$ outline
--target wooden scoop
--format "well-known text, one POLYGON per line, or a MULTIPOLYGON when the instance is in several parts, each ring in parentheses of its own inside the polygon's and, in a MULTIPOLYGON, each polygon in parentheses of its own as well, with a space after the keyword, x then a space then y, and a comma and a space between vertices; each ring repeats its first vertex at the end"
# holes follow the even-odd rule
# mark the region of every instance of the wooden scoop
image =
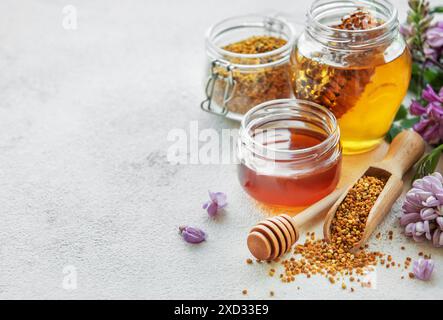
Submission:
POLYGON ((312 220, 328 209, 341 195, 345 189, 337 189, 332 193, 308 208, 298 214, 293 218, 288 215, 284 214, 266 219, 260 222, 250 230, 247 239, 247 245, 252 255, 259 260, 273 260, 289 251, 294 243, 298 240, 299 236, 298 227, 312 220))
MULTIPOLYGON (((369 213, 363 235, 360 241, 354 245, 354 250, 360 247, 365 243, 377 226, 390 211, 391 207, 398 198, 402 192, 403 183, 402 178, 405 172, 419 160, 423 154, 425 149, 425 144, 421 136, 413 131, 403 131, 395 137, 390 146, 387 154, 382 161, 369 167, 361 176, 365 175, 370 176, 387 179, 386 183, 369 213)), ((323 227, 324 237, 327 241, 331 241, 331 224, 338 208, 352 187, 358 180, 357 178, 354 184, 350 185, 342 195, 330 209, 327 214, 323 227)))

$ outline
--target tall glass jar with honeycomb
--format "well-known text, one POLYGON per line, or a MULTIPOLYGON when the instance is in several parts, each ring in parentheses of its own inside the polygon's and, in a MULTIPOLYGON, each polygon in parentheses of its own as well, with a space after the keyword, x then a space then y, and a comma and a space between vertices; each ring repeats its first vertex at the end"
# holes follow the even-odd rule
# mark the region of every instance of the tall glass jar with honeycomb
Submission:
POLYGON ((307 14, 307 26, 294 46, 290 59, 291 81, 295 96, 300 99, 313 101, 330 109, 338 119, 344 154, 352 154, 366 152, 378 146, 387 132, 406 94, 411 74, 411 57, 405 42, 400 34, 396 8, 387 0, 340 0, 316 0, 307 14))

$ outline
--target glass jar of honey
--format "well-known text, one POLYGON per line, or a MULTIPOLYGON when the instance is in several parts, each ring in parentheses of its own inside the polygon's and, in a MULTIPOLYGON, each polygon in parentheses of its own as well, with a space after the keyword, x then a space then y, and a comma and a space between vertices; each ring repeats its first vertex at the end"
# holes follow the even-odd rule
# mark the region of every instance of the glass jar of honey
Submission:
POLYGON ((296 98, 312 101, 322 105, 332 111, 338 120, 344 153, 348 154, 364 152, 374 148, 380 143, 387 132, 406 94, 411 74, 411 58, 405 42, 399 32, 396 8, 388 1, 382 0, 316 0, 307 14, 307 25, 294 46, 290 59, 292 87, 296 98))
POLYGON ((270 206, 293 207, 299 207, 308 205, 317 201, 333 191, 338 183, 341 169, 342 152, 340 142, 340 131, 333 113, 327 109, 315 103, 296 99, 281 99, 263 103, 255 107, 245 114, 240 126, 238 145, 238 176, 242 187, 255 199, 270 206))
POLYGON ((292 91, 289 70, 289 59, 295 38, 293 26, 282 18, 256 15, 247 15, 228 18, 216 24, 209 29, 206 36, 206 50, 208 61, 206 69, 208 76, 205 86, 206 90, 206 98, 201 104, 201 108, 205 111, 221 115, 240 121, 243 115, 251 108, 263 102, 276 99, 292 97, 292 91))

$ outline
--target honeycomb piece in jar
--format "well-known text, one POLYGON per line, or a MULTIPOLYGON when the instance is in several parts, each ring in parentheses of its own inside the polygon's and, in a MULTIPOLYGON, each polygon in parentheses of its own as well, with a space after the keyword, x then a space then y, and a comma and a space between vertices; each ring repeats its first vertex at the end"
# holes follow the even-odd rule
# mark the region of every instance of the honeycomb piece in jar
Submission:
MULTIPOLYGON (((366 86, 370 81, 375 69, 376 64, 384 61, 382 53, 383 47, 369 52, 365 51, 349 53, 341 57, 343 61, 350 65, 367 65, 368 67, 355 68, 335 67, 321 63, 315 56, 311 58, 304 57, 300 53, 296 52, 295 62, 292 67, 293 69, 293 80, 295 94, 297 98, 313 101, 326 107, 332 111, 338 119, 355 105, 363 92, 366 86)), ((376 19, 369 13, 360 9, 350 15, 342 18, 341 24, 332 27, 336 29, 347 30, 366 30, 379 26, 382 22, 376 19)), ((372 36, 376 36, 375 32, 372 36)))

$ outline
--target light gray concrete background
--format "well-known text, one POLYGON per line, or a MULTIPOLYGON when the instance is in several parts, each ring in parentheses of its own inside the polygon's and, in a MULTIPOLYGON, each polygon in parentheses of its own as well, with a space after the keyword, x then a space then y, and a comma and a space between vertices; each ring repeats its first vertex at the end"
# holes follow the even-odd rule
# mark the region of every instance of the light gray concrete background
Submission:
MULTIPOLYGON (((0 4, 0 196, 0 298, 88 298, 208 299, 268 298, 270 289, 275 291, 275 298, 291 299, 412 298, 443 298, 443 253, 426 244, 416 245, 400 234, 394 211, 379 231, 395 230, 394 240, 375 241, 374 248, 391 254, 401 263, 407 255, 415 257, 420 250, 432 253, 437 265, 431 282, 400 280, 402 273, 396 270, 377 270, 377 289, 360 289, 350 293, 330 284, 323 278, 297 278, 295 283, 285 285, 267 275, 268 265, 246 266, 245 259, 249 256, 244 241, 248 228, 264 216, 238 185, 235 165, 171 165, 166 161, 167 135, 172 128, 188 129, 190 120, 198 120, 199 128, 231 128, 236 124, 200 111, 199 104, 203 96, 202 82, 205 59, 203 42, 205 30, 214 22, 234 14, 280 11, 302 19, 311 1, 257 1, 235 0, 213 1, 98 1, 2 0, 0 4), (207 189, 228 193, 229 206, 217 220, 210 220, 200 206, 207 198, 207 189), (181 224, 197 225, 208 232, 208 242, 193 246, 184 243, 176 231, 181 224), (78 28, 74 31, 62 28, 63 7, 74 4, 78 15, 78 28), (73 274, 72 269, 77 273, 77 289, 62 286, 73 274), (248 297, 241 294, 242 289, 249 289, 248 297), (406 252, 398 250, 401 245, 407 246, 406 252)), ((405 16, 406 0, 395 0, 402 20, 405 16)), ((320 231, 319 223, 313 230, 320 231)))

